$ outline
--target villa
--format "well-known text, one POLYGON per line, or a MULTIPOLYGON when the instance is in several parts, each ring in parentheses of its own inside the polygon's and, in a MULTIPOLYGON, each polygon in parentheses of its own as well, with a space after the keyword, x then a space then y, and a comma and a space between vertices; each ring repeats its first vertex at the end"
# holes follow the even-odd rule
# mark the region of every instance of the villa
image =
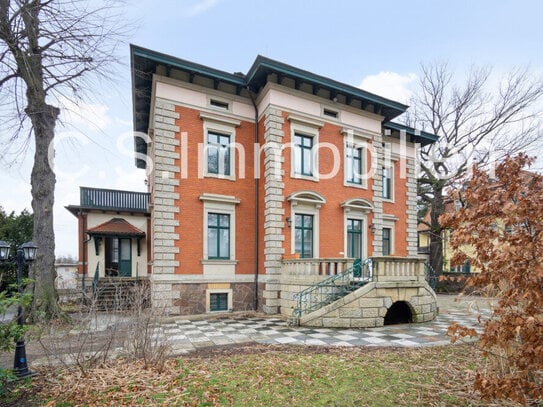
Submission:
POLYGON ((361 327, 384 325, 390 309, 409 314, 411 321, 427 321, 436 317, 435 295, 424 278, 424 259, 418 255, 416 161, 418 147, 434 142, 438 137, 392 122, 409 107, 343 83, 259 55, 246 73, 230 73, 132 45, 131 54, 135 164, 147 171, 148 194, 82 189, 82 200, 95 193, 95 199, 69 208, 80 220, 80 272, 99 277, 136 276, 150 280, 151 302, 172 315, 258 310, 270 314, 297 315, 297 322, 308 325, 361 327), (316 307, 314 299, 316 290, 321 293, 316 307), (314 304, 302 309, 304 302, 314 304))

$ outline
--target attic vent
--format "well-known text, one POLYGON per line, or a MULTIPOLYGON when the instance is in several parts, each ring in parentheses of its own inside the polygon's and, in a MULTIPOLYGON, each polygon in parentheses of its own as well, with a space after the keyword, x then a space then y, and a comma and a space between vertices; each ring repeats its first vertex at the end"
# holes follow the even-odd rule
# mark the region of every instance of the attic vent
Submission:
POLYGON ((338 119, 338 112, 336 111, 325 108, 323 110, 323 116, 325 116, 338 119))
POLYGON ((214 99, 210 99, 210 103, 209 101, 210 106, 224 110, 229 110, 229 103, 214 99))

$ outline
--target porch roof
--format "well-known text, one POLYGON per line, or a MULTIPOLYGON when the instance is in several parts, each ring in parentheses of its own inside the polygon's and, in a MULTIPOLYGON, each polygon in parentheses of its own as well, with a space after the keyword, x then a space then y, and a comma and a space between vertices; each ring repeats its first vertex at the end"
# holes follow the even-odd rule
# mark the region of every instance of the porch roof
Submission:
POLYGON ((113 235, 118 236, 145 237, 145 232, 137 228, 124 219, 120 218, 113 218, 108 221, 87 230, 87 234, 95 236, 111 236, 113 235))

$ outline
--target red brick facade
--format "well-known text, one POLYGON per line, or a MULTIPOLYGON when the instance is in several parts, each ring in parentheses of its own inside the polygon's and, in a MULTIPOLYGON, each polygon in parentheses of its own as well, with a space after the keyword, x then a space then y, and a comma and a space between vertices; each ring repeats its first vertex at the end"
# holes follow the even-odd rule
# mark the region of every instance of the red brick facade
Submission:
POLYGON ((428 141, 407 127, 409 137, 400 137, 397 125, 386 125, 390 120, 405 111, 406 106, 259 56, 247 75, 225 73, 171 57, 156 56, 150 50, 136 50, 134 80, 137 89, 135 127, 151 135, 146 144, 136 143, 136 151, 148 153, 153 164, 149 177, 152 206, 151 213, 152 245, 149 256, 152 261, 153 300, 165 305, 171 313, 211 312, 216 302, 228 299, 228 310, 246 310, 256 305, 267 312, 279 312, 282 305, 281 285, 286 282, 282 259, 291 258, 300 247, 300 236, 295 245, 296 220, 308 215, 314 223, 305 236, 312 236, 313 262, 323 258, 345 260, 348 248, 347 221, 354 217, 361 223, 362 256, 382 256, 384 227, 391 231, 391 255, 400 257, 415 256, 417 243, 416 216, 415 142, 428 141), (236 146, 228 149, 233 165, 230 172, 220 175, 206 174, 208 137, 214 127, 224 129, 236 146), (293 134, 306 133, 319 152, 310 159, 316 172, 302 177, 294 172, 293 134), (361 161, 370 175, 366 182, 356 186, 349 184, 345 167, 346 145, 354 141, 358 146, 363 145, 361 161), (208 256, 215 234, 227 233, 229 249, 227 257, 208 256), (382 169, 393 165, 392 199, 383 199, 382 169), (221 213, 229 216, 228 232, 205 225, 221 213), (139 99, 141 92, 149 92, 152 104, 139 99), (168 70, 162 64, 165 58, 172 58, 168 70), (146 71, 149 75, 138 79, 136 72, 146 71), (259 167, 259 178, 255 177, 255 165, 259 167), (249 292, 255 297, 248 302, 249 292), (259 120, 255 130, 255 114, 259 120), (265 151, 255 155, 260 147, 265 151))

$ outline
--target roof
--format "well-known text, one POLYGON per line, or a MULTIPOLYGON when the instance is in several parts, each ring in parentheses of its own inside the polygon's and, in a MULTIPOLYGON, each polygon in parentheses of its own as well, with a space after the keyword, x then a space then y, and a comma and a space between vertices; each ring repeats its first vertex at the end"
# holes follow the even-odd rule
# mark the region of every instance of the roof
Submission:
MULTIPOLYGON (((134 138, 136 157, 136 164, 138 168, 146 168, 145 160, 141 158, 147 154, 147 143, 145 138, 139 137, 138 133, 148 134, 149 126, 153 76, 161 66, 167 76, 173 69, 183 72, 192 81, 195 76, 204 78, 212 82, 214 87, 218 88, 221 83, 231 86, 238 95, 249 89, 257 93, 266 83, 270 74, 276 74, 278 78, 290 78, 298 89, 301 84, 310 85, 316 95, 322 89, 326 90, 331 100, 336 100, 339 95, 352 107, 352 101, 358 101, 361 110, 368 110, 383 116, 386 123, 407 111, 408 106, 363 90, 359 88, 259 55, 256 58, 246 75, 239 73, 230 73, 131 44, 130 44, 133 109, 133 124, 136 134, 134 138)), ((435 141, 437 137, 424 132, 416 135, 412 128, 412 137, 423 145, 435 141)))
POLYGON ((106 222, 92 228, 88 229, 87 233, 90 235, 107 236, 115 235, 116 236, 145 237, 145 232, 137 228, 124 219, 120 218, 113 218, 106 222))
POLYGON ((406 135, 410 137, 410 141, 421 144, 423 146, 428 144, 433 143, 438 140, 439 136, 427 132, 418 130, 413 128, 399 123, 392 122, 388 122, 383 124, 384 128, 392 131, 393 132, 399 132, 400 134, 404 131, 406 135))

